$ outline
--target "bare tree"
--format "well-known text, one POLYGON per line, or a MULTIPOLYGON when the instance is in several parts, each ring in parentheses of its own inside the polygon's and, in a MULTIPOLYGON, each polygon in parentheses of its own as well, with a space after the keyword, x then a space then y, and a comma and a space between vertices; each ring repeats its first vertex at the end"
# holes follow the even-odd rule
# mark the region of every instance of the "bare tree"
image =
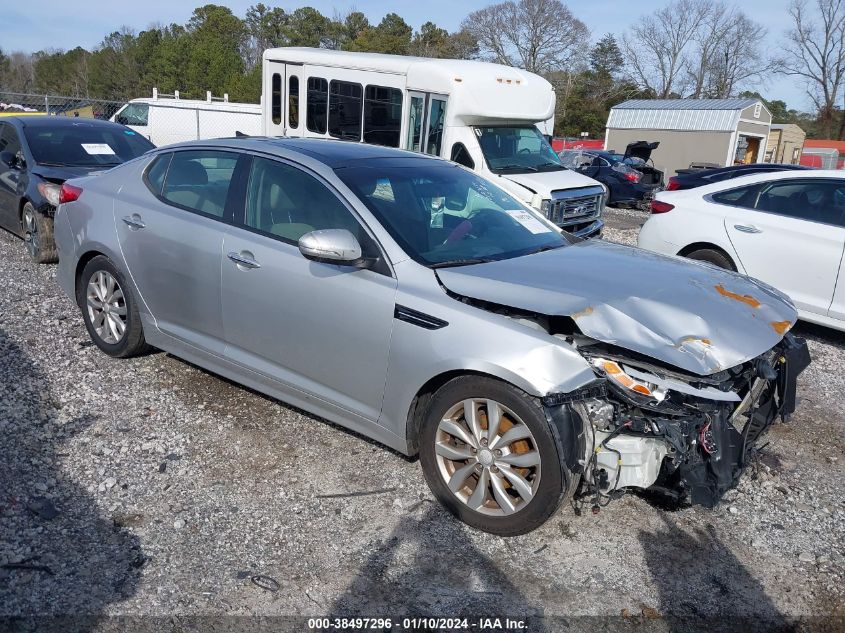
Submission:
MULTIPOLYGON (((816 0, 811 9, 807 0, 793 0, 788 10, 793 22, 793 28, 788 32, 782 69, 784 73, 802 78, 806 82, 808 94, 819 111, 820 118, 828 136, 832 133, 834 109, 845 79, 845 3, 841 0, 816 0)), ((845 130, 840 129, 840 138, 845 130)))
POLYGON ((589 31, 585 24, 576 18, 560 0, 518 0, 492 5, 472 13, 462 22, 462 29, 477 40, 482 56, 496 62, 525 69, 529 71, 544 75, 554 72, 569 70, 581 60, 589 46, 589 31))
POLYGON ((715 98, 725 98, 736 94, 738 85, 757 83, 764 73, 773 67, 773 61, 765 56, 761 50, 760 42, 765 38, 767 31, 761 24, 755 22, 742 12, 734 10, 729 13, 729 19, 717 40, 719 44, 711 50, 707 63, 706 82, 703 88, 704 96, 715 98))
POLYGON ((634 80, 643 88, 652 92, 659 98, 668 98, 675 94, 682 94, 688 86, 688 65, 685 56, 699 32, 713 3, 708 0, 678 0, 650 15, 645 15, 623 37, 623 46, 634 80))

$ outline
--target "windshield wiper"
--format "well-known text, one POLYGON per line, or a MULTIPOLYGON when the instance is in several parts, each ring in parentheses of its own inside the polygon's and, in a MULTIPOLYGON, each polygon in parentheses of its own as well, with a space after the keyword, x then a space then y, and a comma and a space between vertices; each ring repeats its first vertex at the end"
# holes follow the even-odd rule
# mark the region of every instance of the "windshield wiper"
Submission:
POLYGON ((549 166, 556 167, 563 169, 565 169, 565 168, 562 164, 554 162, 548 161, 550 162, 545 162, 535 166, 538 170, 540 168, 549 166))
POLYGON ((536 167, 524 165, 514 164, 509 164, 501 166, 497 166, 494 171, 512 170, 516 169, 535 172, 538 171, 536 167))
POLYGON ((565 244, 560 244, 558 245, 547 245, 539 247, 533 250, 530 250, 522 255, 530 255, 557 249, 565 246, 565 244))
POLYGON ((449 260, 430 264, 429 267, 433 269, 449 267, 456 267, 490 262, 495 260, 487 258, 466 258, 462 259, 449 260))

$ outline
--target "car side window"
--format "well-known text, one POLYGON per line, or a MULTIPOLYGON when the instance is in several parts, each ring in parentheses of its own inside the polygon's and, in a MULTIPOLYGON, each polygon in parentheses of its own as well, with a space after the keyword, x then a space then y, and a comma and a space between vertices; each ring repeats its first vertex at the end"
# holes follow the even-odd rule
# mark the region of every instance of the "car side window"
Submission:
POLYGON ((754 186, 741 187, 713 194, 711 198, 714 202, 730 206, 753 209, 756 201, 757 195, 760 189, 760 185, 752 185, 754 186))
POLYGON ((161 196, 166 201, 178 206, 213 217, 223 219, 229 188, 238 158, 238 154, 232 152, 209 150, 192 150, 174 153, 167 172, 161 196))
POLYGON ((23 158, 21 144, 17 133, 13 126, 9 124, 0 124, 0 152, 9 152, 15 155, 19 162, 23 158))
POLYGON ((346 229, 352 232, 363 244, 365 240, 362 228, 356 219, 336 195, 316 178, 296 167, 278 161, 257 157, 252 160, 248 183, 245 216, 245 225, 264 234, 295 244, 305 234, 318 229, 346 229))
POLYGON ((756 208, 758 210, 794 218, 845 227, 845 182, 811 180, 809 181, 790 181, 774 184, 764 189, 760 195, 756 208))
POLYGON ((166 174, 172 158, 172 153, 166 153, 158 156, 153 160, 147 168, 145 174, 145 183, 152 193, 157 196, 161 195, 166 174))

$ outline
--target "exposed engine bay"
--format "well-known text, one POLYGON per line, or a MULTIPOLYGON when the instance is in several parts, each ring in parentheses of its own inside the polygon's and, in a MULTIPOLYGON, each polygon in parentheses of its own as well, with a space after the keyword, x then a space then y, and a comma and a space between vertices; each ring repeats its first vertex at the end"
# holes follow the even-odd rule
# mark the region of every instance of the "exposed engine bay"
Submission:
POLYGON ((581 473, 581 495, 594 498, 594 507, 621 494, 627 488, 651 489, 678 501, 713 507, 728 489, 736 484, 746 465, 750 451, 779 416, 785 421, 795 409, 797 375, 809 365, 810 359, 805 341, 788 334, 775 348, 750 361, 706 377, 684 374, 584 337, 569 337, 596 370, 597 382, 577 393, 547 396, 544 401, 548 407, 568 407, 580 420, 584 455, 575 470, 581 473))

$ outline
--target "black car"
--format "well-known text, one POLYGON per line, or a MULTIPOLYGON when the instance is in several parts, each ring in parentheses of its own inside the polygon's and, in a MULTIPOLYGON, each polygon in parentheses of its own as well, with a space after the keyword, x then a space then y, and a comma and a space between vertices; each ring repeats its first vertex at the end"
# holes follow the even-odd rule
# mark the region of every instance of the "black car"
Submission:
POLYGON ((580 172, 606 185, 609 190, 608 204, 646 208, 656 192, 663 187, 663 172, 655 168, 650 162, 651 153, 660 144, 638 141, 628 145, 624 154, 611 151, 587 150, 567 150, 560 153, 560 157, 565 166, 580 172))
POLYGON ((800 165, 753 163, 710 169, 699 169, 679 170, 675 176, 670 177, 666 190, 678 190, 689 189, 701 186, 752 174, 790 170, 802 170, 810 168, 800 165))
POLYGON ((133 130, 115 123, 97 120, 46 115, 42 116, 8 117, 0 118, 0 226, 23 238, 31 258, 38 263, 56 261, 57 254, 53 238, 53 218, 57 205, 73 196, 72 188, 62 186, 66 180, 104 170, 137 157, 154 148, 153 144, 133 130))

